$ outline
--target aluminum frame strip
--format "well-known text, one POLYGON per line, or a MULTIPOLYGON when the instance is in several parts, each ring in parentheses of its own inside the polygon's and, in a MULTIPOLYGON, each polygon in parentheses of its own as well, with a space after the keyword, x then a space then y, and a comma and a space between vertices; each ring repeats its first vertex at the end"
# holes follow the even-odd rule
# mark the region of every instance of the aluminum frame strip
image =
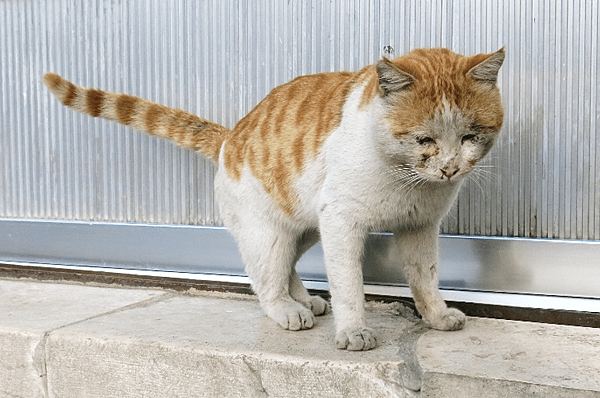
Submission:
MULTIPOLYGON (((440 290, 443 298, 448 301, 510 307, 579 312, 594 313, 600 314, 600 300, 591 298, 565 297, 503 293, 452 290, 443 288, 440 290)), ((221 282, 248 285, 252 282, 248 276, 239 276, 215 274, 136 270, 99 267, 46 264, 18 263, 10 263, 22 267, 57 269, 71 271, 96 272, 110 274, 164 278, 174 278, 205 282, 221 282)), ((364 288, 366 295, 387 297, 410 298, 411 294, 409 287, 372 285, 366 284, 364 288)), ((303 280, 305 287, 311 290, 325 292, 329 290, 328 282, 303 280)))
MULTIPOLYGON (((74 222, 36 220, 0 219, 0 261, 10 263, 79 267, 91 267, 132 272, 170 272, 186 278, 196 275, 216 275, 220 278, 245 276, 242 262, 233 239, 224 227, 74 222)), ((448 291, 505 293, 543 296, 588 298, 600 300, 600 290, 597 283, 600 279, 600 242, 451 236, 443 235, 440 239, 440 286, 448 291)), ((397 260, 397 252, 391 234, 371 234, 367 242, 363 270, 365 282, 374 291, 406 287, 406 283, 397 260)), ((296 267, 303 279, 317 283, 326 282, 321 245, 316 245, 303 256, 296 267)))

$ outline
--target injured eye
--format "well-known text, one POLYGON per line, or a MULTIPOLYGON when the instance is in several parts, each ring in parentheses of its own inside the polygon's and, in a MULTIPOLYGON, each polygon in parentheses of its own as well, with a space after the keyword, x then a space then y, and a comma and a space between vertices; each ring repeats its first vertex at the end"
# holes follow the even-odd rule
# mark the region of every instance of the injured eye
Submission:
POLYGON ((416 138, 418 144, 423 145, 435 143, 435 141, 433 138, 425 136, 421 136, 416 138))
POLYGON ((468 141, 473 141, 476 137, 476 135, 474 134, 468 134, 462 137, 462 142, 463 144, 468 141))

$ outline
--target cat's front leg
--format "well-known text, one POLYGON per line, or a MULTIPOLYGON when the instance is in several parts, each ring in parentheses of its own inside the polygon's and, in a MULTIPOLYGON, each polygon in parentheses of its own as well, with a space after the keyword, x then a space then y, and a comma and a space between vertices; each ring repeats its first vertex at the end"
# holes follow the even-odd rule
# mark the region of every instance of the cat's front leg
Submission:
POLYGON ((339 215, 325 214, 320 221, 321 238, 324 252, 326 269, 328 277, 331 297, 331 302, 336 324, 336 332, 335 341, 338 348, 352 350, 367 350, 377 347, 377 341, 375 332, 366 326, 364 307, 364 294, 361 261, 366 231, 345 221, 339 215))
POLYGON ((404 230, 393 233, 400 248, 401 258, 405 275, 408 280, 416 306, 424 321, 433 328, 439 330, 458 330, 464 327, 467 318, 462 312, 454 308, 448 308, 441 296, 438 287, 438 226, 404 230))

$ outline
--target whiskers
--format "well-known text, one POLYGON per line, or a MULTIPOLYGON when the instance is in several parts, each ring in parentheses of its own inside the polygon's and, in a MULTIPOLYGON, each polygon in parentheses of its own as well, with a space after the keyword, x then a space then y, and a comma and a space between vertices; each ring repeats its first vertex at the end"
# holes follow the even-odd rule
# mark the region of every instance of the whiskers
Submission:
MULTIPOLYGON (((393 194, 401 193, 407 195, 416 188, 433 182, 422 176, 412 167, 408 165, 394 165, 385 172, 389 177, 387 183, 394 187, 393 194)), ((466 177, 470 182, 476 186, 482 195, 486 195, 486 189, 494 179, 498 177, 494 169, 495 165, 476 165, 466 177)))
POLYGON ((386 172, 391 178, 390 184, 394 184, 395 188, 393 194, 395 194, 401 191, 406 195, 418 186, 426 183, 427 181, 422 177, 411 167, 407 165, 394 165, 386 172))
POLYGON ((499 175, 493 170, 496 167, 493 165, 476 165, 472 170, 469 176, 469 181, 474 183, 479 189, 482 195, 486 194, 483 186, 489 183, 499 175))

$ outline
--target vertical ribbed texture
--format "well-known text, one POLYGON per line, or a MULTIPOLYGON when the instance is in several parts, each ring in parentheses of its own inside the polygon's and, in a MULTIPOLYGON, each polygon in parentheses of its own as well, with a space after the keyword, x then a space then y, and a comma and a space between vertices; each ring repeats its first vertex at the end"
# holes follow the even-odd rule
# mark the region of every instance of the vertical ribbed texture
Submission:
POLYGON ((447 47, 460 53, 492 52, 505 45, 508 55, 499 80, 507 113, 501 138, 477 175, 466 182, 458 201, 443 224, 443 233, 577 239, 600 239, 600 101, 599 6, 595 0, 581 1, 393 1, 289 1, 157 0, 0 1, 0 168, 0 217, 96 220, 150 223, 219 224, 213 196, 213 167, 202 157, 116 124, 79 115, 58 104, 41 85, 41 74, 52 70, 81 85, 128 93, 192 112, 231 128, 275 86, 302 74, 339 70, 356 70, 384 55, 394 57, 416 47, 447 47))

